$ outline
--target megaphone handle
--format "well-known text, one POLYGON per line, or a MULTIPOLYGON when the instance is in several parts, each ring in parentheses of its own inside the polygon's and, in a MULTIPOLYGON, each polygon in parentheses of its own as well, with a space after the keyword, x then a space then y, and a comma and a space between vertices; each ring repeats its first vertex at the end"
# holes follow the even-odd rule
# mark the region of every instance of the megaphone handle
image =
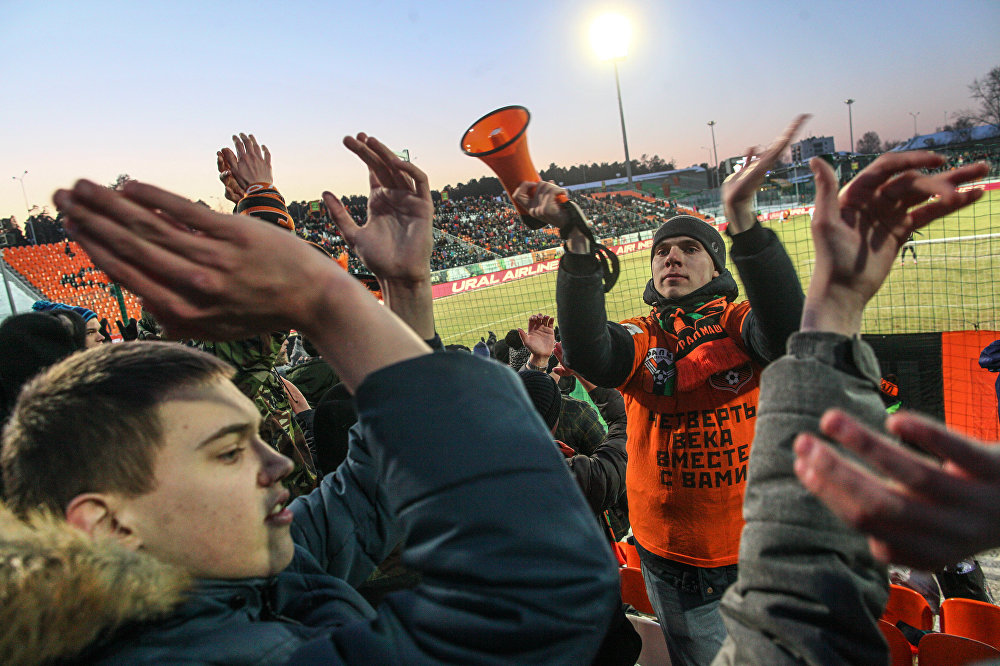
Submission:
POLYGON ((559 234, 563 240, 567 240, 571 232, 575 229, 579 230, 588 240, 593 253, 601 263, 605 293, 609 292, 615 284, 620 274, 620 265, 617 255, 604 245, 598 242, 578 205, 574 203, 567 203, 560 206, 569 216, 569 223, 560 227, 559 234))

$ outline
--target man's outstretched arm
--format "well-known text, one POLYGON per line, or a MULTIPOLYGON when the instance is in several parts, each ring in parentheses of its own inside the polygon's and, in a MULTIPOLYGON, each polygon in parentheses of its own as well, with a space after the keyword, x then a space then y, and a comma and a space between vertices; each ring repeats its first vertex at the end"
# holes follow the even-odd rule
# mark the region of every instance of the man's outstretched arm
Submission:
POLYGON ((767 363, 782 355, 789 335, 798 329, 802 309, 803 295, 799 280, 791 260, 774 231, 761 226, 752 205, 756 193, 769 170, 774 166, 809 116, 800 114, 766 150, 757 157, 755 149, 748 149, 746 156, 747 164, 723 182, 722 195, 727 221, 727 233, 732 239, 731 256, 743 283, 752 310, 744 321, 742 334, 744 342, 759 363, 767 363))
POLYGON ((433 247, 432 222, 434 212, 427 176, 416 166, 399 158, 387 147, 375 138, 360 132, 356 137, 345 137, 344 144, 368 166, 370 186, 367 222, 362 226, 357 225, 340 200, 332 194, 323 198, 334 222, 347 242, 370 271, 378 278, 386 305, 426 341, 435 337, 432 298, 430 260, 433 247))
POLYGON ((878 393, 878 366, 872 350, 858 338, 863 309, 887 276, 898 250, 910 231, 975 200, 976 196, 957 192, 956 185, 981 175, 979 166, 943 178, 923 176, 917 169, 938 166, 942 159, 928 152, 885 156, 866 168, 838 197, 833 169, 817 158, 811 163, 817 182, 817 200, 812 226, 816 255, 816 268, 804 306, 801 332, 790 338, 787 355, 768 367, 763 377, 755 443, 750 462, 744 508, 746 523, 741 540, 739 580, 727 591, 721 606, 729 635, 715 664, 774 663, 885 663, 889 654, 876 623, 888 596, 884 568, 873 558, 866 537, 853 529, 799 483, 794 470, 793 444, 802 432, 819 432, 822 414, 831 406, 874 428, 886 418, 878 393), (937 201, 909 210, 936 194, 937 201))
POLYGON ((385 603, 377 620, 340 626, 323 646, 326 659, 371 664, 374 657, 389 655, 388 662, 427 661, 518 663, 565 661, 585 664, 597 650, 618 599, 614 562, 586 505, 538 416, 518 383, 501 368, 453 355, 434 355, 413 330, 377 301, 352 277, 293 235, 261 222, 219 214, 152 186, 132 183, 122 195, 82 180, 71 190, 58 191, 55 202, 67 216, 69 230, 102 269, 143 297, 160 322, 176 335, 216 339, 239 338, 259 329, 302 329, 358 398, 361 430, 390 492, 390 511, 407 536, 403 559, 424 571, 424 586, 385 603), (443 401, 429 400, 427 387, 444 386, 443 401), (487 389, 490 401, 450 399, 479 394, 487 389), (510 422, 518 421, 512 451, 510 422), (398 405, 394 395, 412 399, 398 405), (414 422, 426 426, 414 433, 414 422))
MULTIPOLYGON (((621 325, 608 321, 605 308, 603 277, 600 260, 591 252, 590 242, 579 229, 572 228, 569 212, 557 203, 556 197, 566 192, 550 182, 524 183, 514 192, 515 199, 528 210, 529 214, 560 229, 570 229, 565 244, 566 253, 560 261, 556 291, 557 311, 566 365, 599 386, 617 387, 627 379, 632 370, 634 355, 634 346, 630 335, 621 325)), ((576 209, 581 218, 583 213, 576 209)))

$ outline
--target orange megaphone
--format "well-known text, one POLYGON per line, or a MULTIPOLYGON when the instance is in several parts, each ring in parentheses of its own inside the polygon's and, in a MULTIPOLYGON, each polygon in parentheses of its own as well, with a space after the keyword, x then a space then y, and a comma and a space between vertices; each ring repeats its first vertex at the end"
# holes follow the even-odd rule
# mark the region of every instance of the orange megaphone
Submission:
MULTIPOLYGON (((515 105, 498 109, 484 116, 471 125, 462 136, 460 147, 465 154, 482 160, 495 172, 525 224, 530 228, 537 229, 547 225, 544 221, 531 217, 523 207, 513 200, 512 194, 522 182, 541 182, 540 177, 531 160, 528 150, 525 131, 530 120, 530 113, 525 107, 515 105)), ((569 200, 566 195, 559 195, 557 199, 561 204, 569 200)))

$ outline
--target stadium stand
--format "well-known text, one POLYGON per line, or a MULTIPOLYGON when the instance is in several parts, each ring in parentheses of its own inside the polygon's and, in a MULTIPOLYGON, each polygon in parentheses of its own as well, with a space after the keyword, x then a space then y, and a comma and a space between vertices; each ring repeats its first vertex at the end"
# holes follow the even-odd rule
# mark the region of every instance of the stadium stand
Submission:
MULTIPOLYGON (((111 281, 105 273, 96 269, 87 254, 75 242, 61 242, 15 247, 5 250, 4 257, 9 266, 48 300, 85 307, 95 312, 99 318, 107 318, 112 321, 122 317, 116 298, 111 293, 111 281)), ((139 299, 132 294, 122 290, 128 317, 139 318, 141 307, 139 299)))

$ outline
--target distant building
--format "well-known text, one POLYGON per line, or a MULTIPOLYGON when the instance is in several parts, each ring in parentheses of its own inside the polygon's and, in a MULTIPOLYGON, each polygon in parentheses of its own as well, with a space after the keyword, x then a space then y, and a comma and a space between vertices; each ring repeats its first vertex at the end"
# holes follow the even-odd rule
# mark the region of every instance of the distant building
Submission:
POLYGON ((791 145, 791 151, 793 162, 799 162, 810 159, 815 156, 833 153, 835 152, 834 141, 833 137, 809 137, 791 145))

